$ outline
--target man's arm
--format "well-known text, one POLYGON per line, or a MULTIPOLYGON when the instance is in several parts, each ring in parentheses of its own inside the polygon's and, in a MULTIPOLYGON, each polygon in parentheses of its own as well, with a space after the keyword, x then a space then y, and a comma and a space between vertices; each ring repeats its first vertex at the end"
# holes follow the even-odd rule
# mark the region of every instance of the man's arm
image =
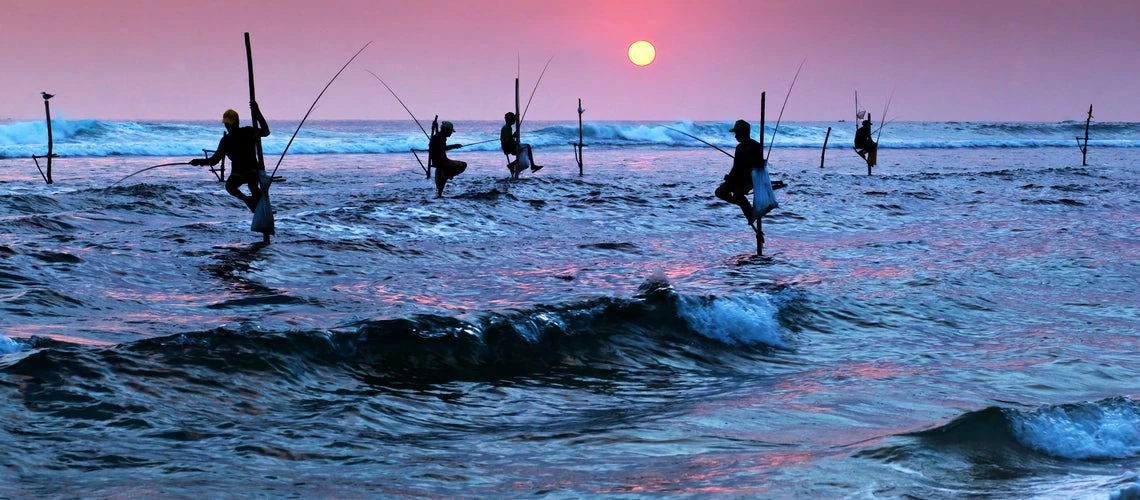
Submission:
POLYGON ((257 120, 258 128, 261 137, 266 137, 270 135, 270 129, 256 102, 255 101, 250 103, 254 115, 254 119, 257 120))
POLYGON ((192 159, 189 163, 193 166, 214 166, 221 161, 225 154, 224 143, 225 145, 225 136, 223 136, 218 145, 213 155, 208 158, 200 158, 192 159))

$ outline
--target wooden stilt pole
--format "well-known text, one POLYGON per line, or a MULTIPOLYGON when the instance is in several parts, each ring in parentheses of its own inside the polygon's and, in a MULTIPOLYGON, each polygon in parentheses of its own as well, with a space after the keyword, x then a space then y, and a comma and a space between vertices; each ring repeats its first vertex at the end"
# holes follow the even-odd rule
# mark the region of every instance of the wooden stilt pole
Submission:
POLYGON ((581 100, 579 97, 577 110, 579 121, 579 141, 575 144, 576 152, 576 159, 579 169, 579 175, 583 176, 583 150, 584 144, 583 137, 582 114, 584 113, 584 109, 582 107, 581 100))
MULTIPOLYGON (((1091 103, 1086 121, 1085 134, 1084 133, 1083 144, 1080 137, 1075 138, 1082 153, 1082 166, 1087 166, 1087 152, 1089 137, 1089 127, 1092 117, 1093 106, 1091 103)), ((49 133, 50 135, 50 128, 49 133)), ((49 172, 50 174, 50 167, 49 172)))
POLYGON ((825 137, 825 139, 821 153, 821 157, 820 168, 824 168, 826 150, 831 130, 831 127, 828 127, 825 137))
POLYGON ((49 98, 44 99, 48 139, 48 147, 46 171, 46 184, 53 184, 52 173, 52 158, 55 156, 53 152, 53 143, 52 128, 50 111, 49 98))
MULTIPOLYGON (((256 102, 254 76, 250 36, 247 31, 244 36, 247 60, 249 91, 251 109, 251 113, 250 117, 252 126, 255 131, 255 145, 257 165, 259 172, 264 172, 265 168, 261 138, 258 129, 258 120, 254 113, 253 104, 256 102)), ((270 231, 263 231, 263 243, 267 244, 270 243, 270 231)))
MULTIPOLYGON (((514 136, 516 145, 521 145, 521 127, 522 117, 520 113, 520 101, 519 80, 516 76, 515 83, 515 105, 516 127, 514 136)), ((521 169, 517 166, 520 164, 518 156, 516 154, 516 164, 515 168, 511 169, 511 177, 516 180, 521 169)))
POLYGON ((32 155, 33 160, 37 167, 37 169, 47 184, 53 184, 51 171, 52 159, 59 156, 53 153, 53 144, 52 127, 49 101, 54 95, 45 92, 41 92, 41 96, 43 97, 45 106, 46 123, 48 139, 48 153, 44 156, 32 155), (39 167, 38 158, 46 158, 46 173, 39 167))
MULTIPOLYGON (((766 96, 766 92, 762 92, 761 97, 761 104, 760 127, 759 141, 761 154, 761 161, 766 162, 763 158, 765 135, 766 96)), ((764 235, 762 227, 762 218, 756 218, 755 232, 757 249, 757 255, 763 256, 764 235)), ((762 167, 766 169, 766 164, 762 163, 762 167)), ((759 186, 753 186, 754 189, 759 189, 759 186)))

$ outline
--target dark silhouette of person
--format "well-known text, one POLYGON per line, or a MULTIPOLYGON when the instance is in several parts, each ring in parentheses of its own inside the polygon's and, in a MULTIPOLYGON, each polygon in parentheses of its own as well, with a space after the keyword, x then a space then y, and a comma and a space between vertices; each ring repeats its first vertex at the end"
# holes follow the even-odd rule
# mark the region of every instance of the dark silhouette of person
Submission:
POLYGON ((445 142, 454 132, 454 125, 448 121, 443 121, 439 131, 429 140, 429 159, 436 169, 435 183, 437 188, 437 198, 441 197, 446 182, 466 170, 467 162, 448 159, 446 152, 450 150, 460 148, 462 144, 453 144, 449 145, 445 142))
POLYGON ((729 173, 724 176, 724 180, 715 191, 715 195, 720 199, 739 206, 750 224, 754 222, 753 209, 746 195, 753 189, 751 173, 753 168, 763 167, 763 151, 761 145, 755 140, 750 137, 750 124, 743 120, 737 120, 734 125, 729 131, 734 133, 738 143, 735 151, 733 165, 729 173))
POLYGON ((511 129, 517 122, 515 113, 511 112, 507 112, 504 116, 505 124, 501 129, 500 138, 501 148, 504 154, 517 156, 515 160, 508 163, 508 167, 513 176, 517 167, 518 156, 525 151, 532 172, 538 171, 544 167, 535 163, 532 150, 530 144, 520 144, 517 130, 511 129))
POLYGON ((857 153, 866 160, 868 153, 877 149, 877 144, 872 140, 871 123, 870 114, 863 122, 861 126, 856 132, 854 142, 854 147, 857 153))
POLYGON ((229 157, 231 164, 231 173, 225 184, 226 191, 246 204, 251 212, 255 211, 258 201, 261 197, 260 180, 259 174, 263 168, 258 162, 256 152, 256 144, 259 137, 266 137, 270 135, 270 130, 256 102, 252 102, 251 107, 254 119, 258 125, 257 129, 251 126, 240 127, 238 113, 231 109, 225 111, 222 120, 226 130, 211 158, 192 159, 189 163, 195 166, 213 166, 220 162, 223 157, 229 157), (245 183, 250 191, 250 195, 246 195, 238 188, 245 183))

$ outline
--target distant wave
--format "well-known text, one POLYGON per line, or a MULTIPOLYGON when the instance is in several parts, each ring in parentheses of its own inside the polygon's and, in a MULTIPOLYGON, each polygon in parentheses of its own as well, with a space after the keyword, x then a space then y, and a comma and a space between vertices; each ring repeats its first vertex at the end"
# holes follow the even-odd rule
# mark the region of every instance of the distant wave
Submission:
MULTIPOLYGON (((223 129, 212 122, 184 122, 178 123, 53 119, 54 152, 63 156, 201 156, 203 149, 214 149, 223 129)), ((1076 137, 1084 134, 1083 122, 1039 123, 904 122, 886 125, 879 145, 883 148, 899 149, 1075 147, 1076 137)), ((307 124, 289 150, 297 154, 371 154, 406 153, 412 148, 426 148, 426 137, 412 122, 318 121, 307 124)), ((595 148, 706 148, 685 133, 728 150, 736 146, 727 122, 675 122, 585 122, 582 133, 583 141, 595 148)), ((775 146, 782 148, 821 148, 828 128, 832 127, 828 148, 848 148, 853 140, 854 127, 851 123, 802 122, 781 124, 775 146)), ((46 154, 46 124, 41 121, 0 123, 0 157, 12 158, 46 154)), ((540 122, 523 130, 524 141, 538 148, 564 148, 579 139, 577 122, 540 122)), ((1140 123, 1093 123, 1090 132, 1092 148, 1140 147, 1140 123)), ((463 130, 451 139, 452 143, 471 143, 497 138, 499 123, 488 121, 464 123, 463 130)), ((295 122, 270 122, 274 134, 264 140, 266 155, 279 155, 295 127, 295 122)), ((498 151, 497 140, 466 147, 476 151, 498 151)), ((774 124, 768 124, 764 132, 770 140, 774 124)))
POLYGON ((1140 403, 1126 397, 1117 397, 1098 401, 1059 405, 1048 405, 1029 411, 992 407, 962 415, 948 424, 912 435, 948 445, 965 446, 975 443, 987 446, 1014 445, 1053 457, 1084 460, 1120 459, 1140 457, 1140 403))

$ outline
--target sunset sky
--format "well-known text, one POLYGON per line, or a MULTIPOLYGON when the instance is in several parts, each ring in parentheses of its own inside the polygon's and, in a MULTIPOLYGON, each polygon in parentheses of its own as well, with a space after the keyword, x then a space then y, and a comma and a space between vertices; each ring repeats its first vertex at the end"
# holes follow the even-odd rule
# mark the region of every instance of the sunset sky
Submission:
POLYGON ((408 114, 364 69, 381 75, 420 119, 497 120, 513 105, 513 82, 520 61, 524 105, 546 60, 554 56, 526 118, 545 120, 576 120, 577 98, 583 99, 587 120, 726 120, 758 117, 760 90, 768 90, 769 117, 775 117, 799 62, 807 60, 787 108, 784 120, 852 120, 855 89, 866 108, 877 115, 893 91, 890 118, 904 120, 1033 121, 1082 120, 1090 103, 1099 121, 1140 121, 1140 0, 963 0, 951 2, 928 0, 533 0, 308 0, 171 2, 148 0, 54 1, 4 0, 0 22, 0 119, 42 119, 41 90, 56 94, 52 110, 67 119, 213 119, 227 108, 249 111, 243 33, 251 32, 259 103, 270 120, 299 119, 330 77, 364 42, 374 42, 326 93, 312 119, 406 119, 408 114), (636 67, 626 57, 627 46, 642 38, 655 44, 658 58, 647 67, 636 67))

